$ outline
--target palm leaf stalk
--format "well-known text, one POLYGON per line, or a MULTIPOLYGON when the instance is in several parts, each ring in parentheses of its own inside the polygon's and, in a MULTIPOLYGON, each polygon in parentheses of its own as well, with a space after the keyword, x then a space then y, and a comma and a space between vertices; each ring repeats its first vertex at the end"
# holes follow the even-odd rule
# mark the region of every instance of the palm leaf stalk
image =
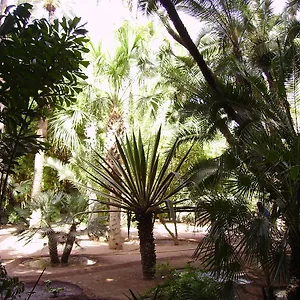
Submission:
POLYGON ((165 159, 161 160, 159 149, 159 145, 161 134, 161 128, 157 133, 152 147, 145 148, 143 142, 140 132, 137 139, 134 133, 131 140, 127 135, 124 143, 116 139, 117 147, 120 157, 120 161, 113 156, 110 157, 110 162, 108 163, 106 158, 96 153, 94 162, 87 162, 88 167, 86 170, 90 178, 95 184, 104 190, 98 194, 105 200, 99 200, 100 202, 120 208, 133 213, 138 224, 138 229, 143 277, 146 279, 153 279, 155 272, 156 256, 153 232, 154 222, 154 215, 162 210, 162 205, 174 195, 180 191, 188 182, 188 178, 178 185, 172 184, 175 176, 188 156, 190 149, 183 157, 175 168, 170 172, 171 165, 177 144, 176 141, 169 151, 165 159))

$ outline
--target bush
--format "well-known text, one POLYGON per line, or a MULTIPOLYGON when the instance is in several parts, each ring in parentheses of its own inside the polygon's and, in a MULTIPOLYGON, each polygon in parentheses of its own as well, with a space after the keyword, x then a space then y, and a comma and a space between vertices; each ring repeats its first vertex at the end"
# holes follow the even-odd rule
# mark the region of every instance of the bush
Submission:
POLYGON ((166 281, 161 285, 156 287, 145 295, 136 295, 130 290, 132 298, 128 297, 128 299, 137 300, 135 299, 167 300, 165 299, 180 300, 184 299, 187 300, 215 300, 219 299, 218 292, 221 288, 221 283, 217 282, 213 279, 205 275, 198 269, 189 266, 182 270, 169 270, 168 276, 164 277, 166 281))
POLYGON ((8 276, 7 272, 4 266, 0 263, 0 299, 3 300, 12 300, 16 299, 18 295, 22 293, 24 290, 24 283, 19 281, 20 280, 16 277, 12 277, 8 276))
POLYGON ((174 271, 173 276, 168 279, 162 286, 160 289, 160 299, 165 299, 171 296, 173 300, 179 300, 183 299, 188 300, 212 300, 217 299, 217 291, 219 288, 220 284, 213 279, 208 277, 203 276, 201 272, 197 269, 191 267, 187 267, 186 269, 178 271, 174 271))

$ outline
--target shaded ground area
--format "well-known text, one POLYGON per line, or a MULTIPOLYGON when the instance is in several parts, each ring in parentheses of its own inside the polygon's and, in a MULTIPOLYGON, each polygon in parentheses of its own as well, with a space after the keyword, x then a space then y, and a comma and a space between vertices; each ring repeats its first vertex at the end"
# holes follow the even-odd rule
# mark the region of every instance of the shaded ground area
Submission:
MULTIPOLYGON (((73 251, 72 256, 81 260, 94 262, 79 265, 75 264, 65 267, 46 267, 35 295, 29 299, 34 300, 51 299, 51 293, 45 293, 44 280, 52 280, 54 285, 65 289, 59 293, 59 299, 86 299, 85 296, 95 299, 117 300, 126 299, 130 289, 141 294, 159 283, 164 279, 158 278, 152 281, 147 281, 142 279, 139 249, 136 230, 132 229, 130 242, 125 243, 123 250, 110 250, 105 242, 90 241, 87 236, 81 234, 78 238, 78 244, 73 251)), ((31 290, 32 285, 41 273, 45 265, 36 264, 37 258, 46 260, 48 250, 46 244, 46 240, 39 238, 34 239, 31 243, 25 246, 23 241, 19 241, 13 233, 15 228, 7 227, 0 229, 0 251, 3 262, 10 276, 17 276, 27 284, 26 294, 31 290)), ((155 224, 155 230, 157 262, 158 267, 167 263, 174 268, 184 268, 188 262, 191 262, 191 256, 197 244, 206 233, 202 228, 193 233, 193 227, 189 228, 183 224, 179 224, 179 245, 175 246, 164 227, 159 224, 155 224)), ((248 295, 241 299, 254 300, 261 299, 261 283, 256 278, 252 278, 251 283, 243 286, 241 290, 243 295, 248 295)))
POLYGON ((39 300, 48 298, 53 299, 54 297, 63 298, 67 298, 67 299, 71 297, 75 298, 82 299, 83 295, 83 290, 78 286, 74 284, 70 283, 62 282, 55 280, 51 282, 51 288, 47 288, 44 283, 40 283, 36 287, 34 282, 31 283, 29 282, 26 283, 24 292, 20 299, 25 300, 30 296, 30 300, 39 300))

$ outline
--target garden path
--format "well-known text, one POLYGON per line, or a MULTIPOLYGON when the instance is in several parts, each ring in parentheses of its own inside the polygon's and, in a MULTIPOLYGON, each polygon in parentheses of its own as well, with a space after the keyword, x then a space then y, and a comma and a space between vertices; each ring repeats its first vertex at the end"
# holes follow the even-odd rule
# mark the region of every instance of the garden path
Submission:
MULTIPOLYGON (((66 284, 71 283, 80 287, 85 295, 94 299, 117 300, 129 299, 124 295, 130 295, 129 289, 142 294, 144 292, 162 281, 161 277, 152 281, 143 280, 142 275, 139 250, 136 229, 132 228, 130 234, 130 240, 125 242, 123 250, 110 250, 106 242, 96 241, 89 240, 87 236, 83 235, 78 236, 78 244, 72 251, 72 257, 79 257, 88 259, 89 262, 94 264, 77 265, 77 264, 66 267, 47 267, 41 279, 41 283, 47 280, 58 280, 66 284)), ((40 258, 46 258, 48 251, 45 240, 37 236, 28 244, 24 246, 24 240, 19 241, 18 238, 14 233, 16 228, 12 226, 0 227, 0 252, 1 258, 10 276, 17 276, 27 284, 35 282, 42 271, 43 267, 30 263, 40 258)), ((154 233, 156 245, 157 263, 158 267, 168 264, 173 268, 183 268, 191 261, 191 257, 198 243, 205 234, 205 229, 190 227, 185 224, 178 224, 179 245, 175 245, 163 225, 155 222, 154 233)), ((256 295, 260 293, 260 286, 247 292, 247 300, 254 300, 261 299, 256 295)), ((168 227, 173 231, 172 224, 168 224, 168 227)), ((43 300, 47 298, 32 298, 31 299, 43 300)), ((126 229, 123 229, 123 235, 126 236, 126 229)), ((74 299, 84 299, 83 296, 74 299)))

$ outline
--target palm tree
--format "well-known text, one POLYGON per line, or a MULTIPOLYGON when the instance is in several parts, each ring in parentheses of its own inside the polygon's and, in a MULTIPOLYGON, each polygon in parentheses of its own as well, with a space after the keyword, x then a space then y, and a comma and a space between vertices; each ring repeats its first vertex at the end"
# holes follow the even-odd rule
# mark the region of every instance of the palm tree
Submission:
POLYGON ((110 160, 96 153, 94 161, 87 162, 88 166, 87 172, 90 178, 98 187, 104 190, 98 194, 107 199, 99 201, 133 213, 138 224, 138 230, 140 241, 140 249, 143 275, 145 279, 150 279, 154 277, 156 260, 155 247, 153 234, 154 218, 155 214, 162 211, 162 205, 186 185, 187 180, 177 186, 172 185, 175 177, 187 156, 188 152, 185 154, 176 167, 172 171, 171 166, 172 159, 176 148, 176 142, 163 160, 160 159, 159 146, 161 132, 161 128, 156 135, 153 143, 149 143, 147 149, 143 143, 141 134, 137 137, 133 134, 131 141, 127 135, 125 144, 116 139, 118 155, 120 159, 116 158, 113 154, 109 154, 110 160))
POLYGON ((182 42, 194 59, 202 74, 202 80, 194 80, 186 86, 191 89, 187 94, 189 111, 209 120, 211 125, 204 123, 209 132, 203 128, 205 133, 214 133, 217 128, 224 136, 231 148, 220 158, 218 171, 211 180, 210 184, 223 179, 222 183, 230 187, 231 196, 225 195, 225 201, 213 201, 209 199, 210 206, 206 206, 207 215, 200 213, 199 222, 212 219, 210 234, 196 253, 196 257, 204 253, 214 267, 230 266, 232 274, 240 269, 236 263, 237 254, 247 254, 249 259, 257 258, 266 276, 278 279, 283 274, 288 274, 281 264, 289 259, 289 277, 300 279, 300 261, 297 254, 300 250, 299 202, 298 141, 298 133, 291 112, 297 102, 299 48, 297 42, 299 23, 287 14, 273 16, 271 7, 272 1, 213 1, 178 1, 176 7, 181 7, 211 25, 216 36, 223 42, 223 52, 218 52, 221 59, 217 59, 217 63, 205 59, 189 36, 177 12, 172 0, 140 1, 141 4, 153 3, 152 8, 157 9, 159 2, 164 7, 182 42), (282 216, 287 229, 286 234, 281 232, 274 240, 276 229, 268 221, 249 218, 249 213, 246 209, 244 216, 252 221, 247 223, 242 222, 228 197, 246 198, 247 202, 260 196, 263 201, 272 202, 275 218, 282 216), (235 248, 231 234, 220 235, 220 231, 233 232, 233 228, 240 229, 244 237, 236 243, 242 248, 235 248), (222 224, 221 212, 224 205, 228 206, 228 215, 222 224), (226 60, 230 64, 230 70, 220 68, 226 60), (256 234, 262 229, 265 234, 258 239, 256 234), (220 218, 216 218, 216 210, 219 202, 220 218), (292 253, 287 257, 286 247, 290 247, 292 253), (281 33, 275 37, 276 27, 281 33), (235 227, 235 222, 245 226, 235 227), (223 255, 223 260, 216 255, 223 255), (282 262, 275 258, 282 257, 282 262), (231 185, 234 181, 235 177, 235 187, 231 185))
MULTIPOLYGON (((44 152, 45 151, 41 150, 35 155, 34 166, 34 172, 32 188, 31 197, 32 199, 36 199, 38 196, 42 191, 43 174, 44 162, 44 152)), ((48 122, 47 118, 43 117, 38 121, 38 124, 37 135, 39 135, 42 142, 46 142, 47 132, 48 122)), ((61 1, 49 0, 48 1, 44 3, 44 7, 48 13, 48 19, 49 23, 53 23, 54 19, 54 13, 56 9, 56 4, 57 6, 60 2, 61 1)), ((30 226, 34 226, 34 222, 37 222, 32 220, 30 226)))
MULTIPOLYGON (((108 162, 113 154, 117 157, 117 146, 115 138, 121 139, 131 126, 137 126, 140 116, 146 116, 145 106, 140 103, 149 100, 148 111, 155 106, 158 107, 157 103, 164 100, 168 95, 168 90, 159 79, 157 75, 153 76, 155 64, 150 60, 152 52, 148 51, 146 46, 152 40, 153 30, 151 23, 146 26, 131 26, 127 20, 119 29, 116 34, 117 38, 117 46, 113 55, 105 54, 101 48, 91 45, 94 64, 94 76, 96 89, 101 96, 96 97, 94 103, 99 102, 99 98, 106 111, 101 112, 106 115, 105 136, 105 144, 108 162), (149 83, 152 83, 152 88, 149 83), (136 112, 141 112, 140 115, 136 112)), ((120 214, 114 206, 110 215, 110 233, 109 244, 111 249, 121 248, 123 237, 121 236, 120 221, 120 214)), ((149 117, 152 119, 155 112, 149 117)))
POLYGON ((76 231, 77 225, 81 223, 86 214, 88 203, 87 199, 78 192, 76 191, 71 194, 67 194, 63 192, 59 192, 52 190, 47 190, 49 191, 40 193, 36 201, 32 201, 30 205, 34 211, 40 210, 41 214, 41 221, 35 230, 26 231, 22 233, 23 238, 26 238, 29 243, 36 233, 41 232, 43 236, 46 236, 48 240, 49 255, 51 264, 56 265, 61 262, 63 264, 67 264, 76 239, 76 231), (60 241, 65 243, 64 249, 60 261, 58 249, 59 237, 62 232, 57 230, 57 226, 70 224, 68 233, 63 233, 66 238, 60 241))

